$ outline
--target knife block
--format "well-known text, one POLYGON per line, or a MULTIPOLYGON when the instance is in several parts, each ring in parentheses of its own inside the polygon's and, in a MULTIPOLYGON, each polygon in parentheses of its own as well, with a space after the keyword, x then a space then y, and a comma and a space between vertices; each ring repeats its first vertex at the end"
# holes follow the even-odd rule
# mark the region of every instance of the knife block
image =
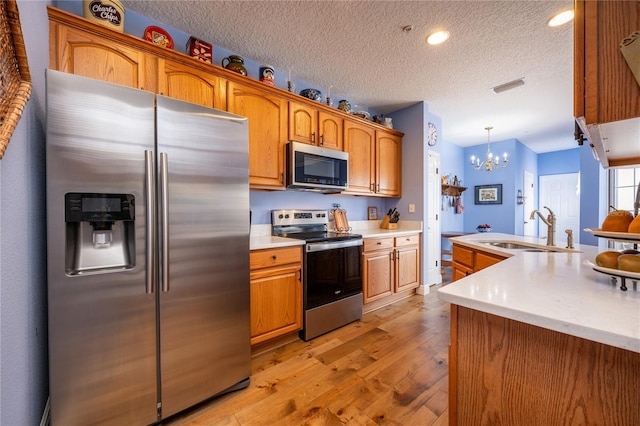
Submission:
POLYGON ((380 226, 381 229, 387 229, 394 230, 398 228, 398 223, 390 223, 390 219, 388 215, 387 217, 386 214, 380 226))

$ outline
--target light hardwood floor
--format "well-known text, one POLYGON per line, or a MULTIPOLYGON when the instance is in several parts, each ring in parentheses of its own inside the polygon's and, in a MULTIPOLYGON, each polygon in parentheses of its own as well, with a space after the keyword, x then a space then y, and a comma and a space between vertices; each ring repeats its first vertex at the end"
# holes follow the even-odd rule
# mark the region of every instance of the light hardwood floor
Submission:
POLYGON ((251 383, 249 387, 202 404, 162 423, 173 426, 200 425, 388 425, 446 425, 448 421, 448 381, 449 305, 439 301, 436 294, 438 286, 433 286, 429 295, 412 297, 364 315, 361 320, 307 342, 297 341, 253 358, 251 383))

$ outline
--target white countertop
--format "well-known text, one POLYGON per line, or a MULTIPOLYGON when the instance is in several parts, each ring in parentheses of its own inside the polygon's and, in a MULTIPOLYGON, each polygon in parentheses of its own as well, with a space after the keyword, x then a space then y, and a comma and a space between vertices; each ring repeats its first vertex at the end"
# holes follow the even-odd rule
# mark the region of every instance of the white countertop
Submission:
POLYGON ((631 280, 627 279, 628 291, 621 291, 619 283, 613 284, 610 276, 595 271, 583 263, 587 260, 593 262, 599 251, 597 246, 576 245, 575 249, 581 252, 529 252, 496 248, 479 242, 500 240, 536 243, 544 246, 545 240, 499 233, 480 233, 451 238, 453 242, 476 249, 511 257, 497 264, 447 285, 438 290, 438 297, 447 302, 552 330, 640 353, 640 284, 634 288, 631 280))
MULTIPOLYGON (((422 221, 400 221, 398 229, 394 230, 380 229, 380 221, 354 221, 349 223, 353 233, 361 234, 365 238, 372 238, 392 236, 400 236, 422 232, 422 221)), ((305 241, 288 238, 276 237, 271 235, 271 224, 251 225, 250 249, 253 250, 275 248, 290 246, 303 245, 305 241)))

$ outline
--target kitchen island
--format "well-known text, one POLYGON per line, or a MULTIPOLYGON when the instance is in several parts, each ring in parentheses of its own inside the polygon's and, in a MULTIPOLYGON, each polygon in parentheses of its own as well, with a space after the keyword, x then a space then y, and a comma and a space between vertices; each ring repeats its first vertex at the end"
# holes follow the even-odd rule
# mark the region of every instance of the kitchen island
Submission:
POLYGON ((450 424, 509 424, 513 425, 540 424, 595 424, 636 425, 640 419, 640 405, 638 401, 640 365, 640 290, 633 283, 626 292, 608 276, 592 270, 584 261, 593 261, 599 250, 596 246, 577 245, 573 251, 544 252, 504 249, 485 244, 489 241, 507 241, 539 244, 544 248, 544 240, 505 234, 487 233, 451 238, 453 244, 505 257, 503 261, 445 286, 438 291, 439 298, 451 304, 451 340, 449 362, 450 424))

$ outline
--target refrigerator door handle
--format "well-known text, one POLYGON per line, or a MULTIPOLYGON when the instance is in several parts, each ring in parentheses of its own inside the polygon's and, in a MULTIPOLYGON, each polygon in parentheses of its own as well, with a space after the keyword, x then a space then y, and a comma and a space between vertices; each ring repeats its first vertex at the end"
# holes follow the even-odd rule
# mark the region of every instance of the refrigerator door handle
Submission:
POLYGON ((160 279, 162 292, 169 292, 169 258, 168 237, 169 233, 168 214, 168 157, 167 153, 160 153, 159 175, 159 183, 160 195, 159 206, 160 236, 159 246, 160 254, 160 271, 161 275, 160 279))
POLYGON ((145 290, 148 295, 154 293, 154 286, 156 266, 155 263, 155 253, 154 249, 156 237, 154 213, 154 207, 156 203, 154 187, 154 176, 153 153, 151 150, 145 150, 145 194, 147 202, 146 209, 146 269, 145 290))

